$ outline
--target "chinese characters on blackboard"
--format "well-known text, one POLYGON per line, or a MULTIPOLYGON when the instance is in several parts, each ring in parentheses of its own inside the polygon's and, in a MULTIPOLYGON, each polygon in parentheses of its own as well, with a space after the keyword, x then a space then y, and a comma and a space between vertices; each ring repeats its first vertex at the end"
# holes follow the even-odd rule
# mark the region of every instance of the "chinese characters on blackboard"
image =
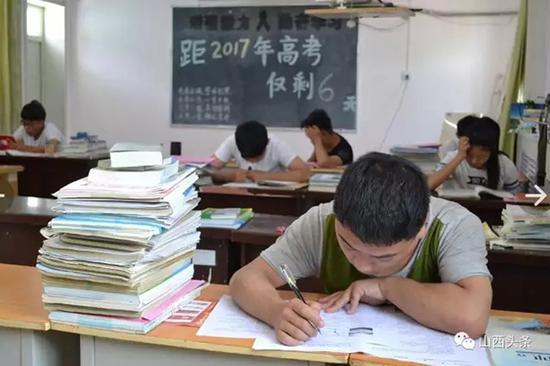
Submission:
MULTIPOLYGON (((257 103, 284 108, 272 117, 285 120, 281 121, 273 119, 273 126, 297 122, 303 114, 316 107, 328 108, 327 103, 339 112, 350 115, 345 117, 347 127, 353 128, 356 109, 355 83, 356 49, 356 30, 342 19, 326 20, 305 15, 301 8, 283 12, 282 8, 204 8, 178 13, 178 8, 174 9, 174 86, 173 121, 177 122, 234 124, 246 119, 263 119, 258 113, 257 103), (351 41, 347 46, 344 42, 347 38, 351 41)), ((266 113, 268 125, 271 116, 266 113)))

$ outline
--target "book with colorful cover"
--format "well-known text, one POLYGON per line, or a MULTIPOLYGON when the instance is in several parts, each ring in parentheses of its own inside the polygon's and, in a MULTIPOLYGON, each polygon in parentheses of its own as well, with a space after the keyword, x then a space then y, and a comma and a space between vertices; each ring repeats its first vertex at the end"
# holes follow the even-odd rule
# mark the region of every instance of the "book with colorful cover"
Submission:
POLYGON ((237 229, 252 219, 254 215, 251 208, 227 208, 223 209, 207 208, 201 212, 201 227, 214 228, 220 228, 237 229))

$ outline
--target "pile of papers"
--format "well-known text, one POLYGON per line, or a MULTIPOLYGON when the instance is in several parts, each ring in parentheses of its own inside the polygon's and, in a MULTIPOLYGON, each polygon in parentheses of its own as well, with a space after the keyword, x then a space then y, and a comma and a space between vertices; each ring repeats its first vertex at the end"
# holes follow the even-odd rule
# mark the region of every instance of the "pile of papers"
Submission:
POLYGON ((292 347, 283 345, 275 339, 275 332, 267 325, 243 312, 228 296, 223 296, 196 334, 202 336, 255 339, 253 350, 275 350, 309 352, 337 352, 350 353, 361 352, 380 357, 396 359, 408 362, 415 362, 430 365, 445 365, 478 366, 490 365, 487 349, 480 346, 481 339, 475 340, 475 349, 467 349, 457 345, 453 336, 423 326, 392 307, 376 307, 360 304, 355 313, 349 314, 342 309, 338 312, 321 314, 325 325, 316 336, 300 345, 292 347))
POLYGON ((202 211, 201 216, 201 227, 208 228, 218 228, 231 229, 235 230, 238 229, 253 218, 253 212, 251 208, 227 208, 221 209, 207 208, 202 211))
POLYGON ((310 177, 308 190, 316 192, 328 192, 332 193, 336 192, 336 189, 338 185, 342 175, 341 173, 315 173, 310 177))
POLYGON ((79 138, 75 137, 71 137, 69 143, 64 145, 62 149, 62 156, 78 158, 84 157, 99 156, 106 156, 109 152, 107 148, 106 142, 104 140, 100 140, 95 136, 88 136, 79 138))
POLYGON ((503 226, 501 230, 501 239, 497 240, 491 241, 491 245, 495 245, 501 247, 506 247, 518 249, 533 250, 550 251, 550 208, 546 206, 535 207, 526 205, 514 205, 508 204, 502 212, 503 226))
MULTIPOLYGON (((198 179, 193 168, 176 172, 163 183, 150 186, 109 184, 108 175, 101 184, 91 182, 86 178, 73 182, 54 194, 59 199, 54 209, 61 214, 50 221, 47 228, 41 230, 46 239, 38 254, 37 267, 42 275, 44 288, 43 301, 46 309, 50 311, 50 320, 59 323, 134 333, 145 333, 169 317, 182 305, 196 298, 203 286, 202 281, 194 281, 192 260, 199 238, 200 212, 193 210, 199 202, 193 183, 198 179)), ((140 181, 138 171, 136 181, 140 181)))
POLYGON ((390 149, 390 153, 394 155, 399 156, 408 160, 417 165, 424 174, 432 174, 435 170, 440 160, 438 152, 438 145, 411 145, 409 146, 394 146, 390 149))

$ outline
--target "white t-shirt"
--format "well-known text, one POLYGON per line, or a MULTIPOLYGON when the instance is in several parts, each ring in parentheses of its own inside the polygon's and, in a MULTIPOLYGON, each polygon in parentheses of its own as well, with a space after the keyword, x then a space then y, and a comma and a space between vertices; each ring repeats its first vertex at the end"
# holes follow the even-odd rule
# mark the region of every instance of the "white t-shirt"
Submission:
POLYGON ((255 163, 250 162, 244 159, 241 155, 236 144, 236 140, 234 134, 225 139, 224 141, 215 152, 215 157, 219 160, 225 163, 234 158, 238 165, 242 169, 269 172, 286 170, 291 163, 297 156, 297 154, 291 151, 289 147, 275 136, 269 136, 269 141, 266 147, 265 153, 262 159, 255 163))
POLYGON ((28 134, 26 132, 23 126, 19 126, 19 128, 14 132, 13 137, 17 140, 22 140, 25 145, 36 146, 43 146, 47 145, 47 142, 54 139, 59 141, 60 143, 64 143, 64 135, 54 124, 49 122, 45 122, 45 126, 40 136, 36 139, 28 134))
MULTIPOLYGON (((471 167, 467 161, 463 160, 458 166, 451 176, 449 181, 445 183, 444 188, 469 189, 473 189, 476 185, 483 186, 488 186, 487 169, 478 169, 471 167)), ((499 162, 500 174, 497 189, 516 193, 521 188, 518 179, 519 174, 517 169, 513 162, 508 157, 503 154, 499 154, 499 162)), ((455 158, 458 152, 455 150, 447 154, 441 161, 436 170, 440 170, 455 158)))

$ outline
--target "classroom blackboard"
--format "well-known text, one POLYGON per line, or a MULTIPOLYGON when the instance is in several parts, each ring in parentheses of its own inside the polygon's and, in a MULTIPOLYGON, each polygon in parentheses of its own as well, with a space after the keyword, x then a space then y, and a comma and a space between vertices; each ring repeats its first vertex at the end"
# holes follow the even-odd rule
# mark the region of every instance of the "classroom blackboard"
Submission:
POLYGON ((355 129, 356 99, 357 27, 356 20, 334 19, 323 19, 309 16, 304 13, 305 7, 287 7, 173 8, 173 61, 172 124, 177 125, 207 126, 212 125, 235 125, 248 120, 258 120, 271 127, 298 127, 301 120, 315 108, 324 108, 331 116, 335 129, 355 129))

